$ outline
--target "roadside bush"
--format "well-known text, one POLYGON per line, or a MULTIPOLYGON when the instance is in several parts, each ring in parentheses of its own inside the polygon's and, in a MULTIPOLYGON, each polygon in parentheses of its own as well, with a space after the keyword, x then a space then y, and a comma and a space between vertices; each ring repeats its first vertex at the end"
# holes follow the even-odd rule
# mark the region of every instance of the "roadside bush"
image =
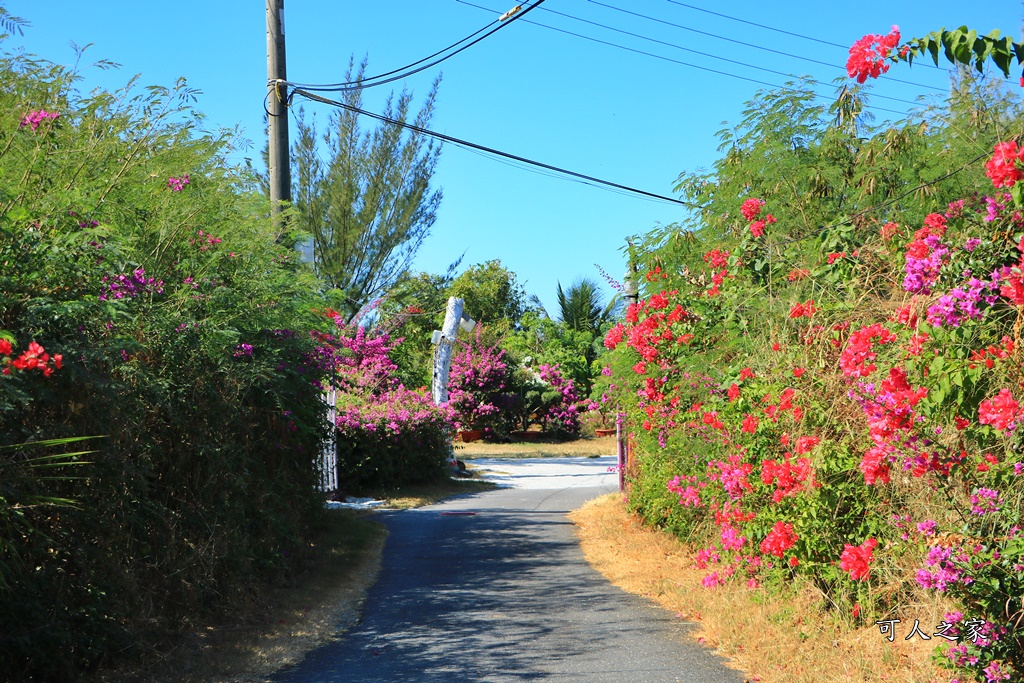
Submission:
POLYGON ((505 351, 495 346, 490 346, 481 342, 478 328, 477 336, 455 350, 452 357, 449 382, 449 404, 454 412, 456 428, 462 430, 483 430, 487 439, 506 439, 515 425, 515 415, 519 399, 514 392, 514 368, 507 363, 505 351))
POLYGON ((345 492, 359 492, 369 489, 392 488, 404 485, 434 481, 446 475, 447 462, 451 449, 453 413, 449 407, 435 405, 429 394, 408 390, 400 386, 379 395, 375 400, 348 405, 341 408, 337 419, 338 434, 339 486, 345 492))
MULTIPOLYGON (((712 198, 696 231, 679 240, 652 233, 637 255, 646 261, 646 294, 607 335, 616 401, 628 411, 638 446, 631 460, 629 506, 648 521, 672 530, 692 544, 708 590, 727 584, 782 587, 796 579, 812 582, 844 618, 859 623, 892 618, 928 590, 959 599, 962 608, 923 628, 937 637, 941 661, 967 675, 998 681, 1024 670, 1020 623, 1024 544, 1020 536, 1024 473, 1020 455, 1021 388, 1020 339, 1024 309, 1024 223, 1019 199, 1001 188, 1024 178, 1024 159, 1016 144, 995 139, 984 177, 980 163, 949 161, 957 183, 931 182, 928 198, 893 188, 894 201, 877 204, 862 184, 881 166, 911 168, 885 156, 915 150, 921 167, 934 162, 934 149, 952 150, 941 126, 909 135, 902 150, 883 145, 908 131, 880 130, 856 140, 841 116, 828 124, 799 96, 770 94, 720 163, 714 189, 694 182, 689 188, 712 198), (792 138, 798 127, 803 136, 799 151, 772 142, 792 138), (823 173, 824 158, 841 147, 850 151, 823 173), (834 202, 840 197, 857 216, 845 220, 834 202), (761 174, 786 173, 790 184, 775 184, 761 174), (775 104, 785 99, 791 106, 783 117, 775 104)), ((963 103, 953 102, 950 129, 987 137, 1022 123, 1019 100, 1005 95, 987 122, 956 119, 963 103)), ((979 97, 985 90, 965 87, 953 97, 979 97)))
POLYGON ((4 53, 0 57, 5 86, 0 98, 0 328, 10 332, 11 358, 21 358, 33 341, 44 347, 53 371, 0 375, 0 446, 92 435, 87 463, 52 477, 21 464, 38 454, 20 449, 0 449, 0 472, 21 471, 21 483, 5 480, 0 516, 16 523, 0 525, 0 614, 0 678, 65 680, 112 658, 141 652, 206 609, 225 606, 251 592, 253 582, 289 572, 288 557, 318 518, 317 455, 326 432, 317 340, 308 333, 322 325, 311 276, 297 266, 287 238, 271 230, 268 205, 253 177, 225 162, 231 136, 199 132, 200 117, 188 107, 196 95, 182 80, 175 87, 78 94, 76 72, 25 55, 4 53), (13 509, 10 487, 20 487, 49 502, 13 509))

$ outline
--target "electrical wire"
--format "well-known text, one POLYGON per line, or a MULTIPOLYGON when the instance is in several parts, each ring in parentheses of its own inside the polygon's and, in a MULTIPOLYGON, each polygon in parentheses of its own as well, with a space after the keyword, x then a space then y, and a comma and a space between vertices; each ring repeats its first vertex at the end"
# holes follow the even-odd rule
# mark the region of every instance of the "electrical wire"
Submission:
MULTIPOLYGON (((847 74, 846 66, 823 61, 800 55, 786 52, 705 31, 618 7, 595 0, 588 0, 590 3, 616 11, 672 27, 751 48, 840 70, 847 74)), ((947 89, 924 84, 912 82, 887 76, 886 81, 894 82, 937 91, 943 92, 947 89)))
POLYGON ((496 20, 465 38, 429 56, 405 66, 379 75, 345 83, 325 84, 305 84, 288 82, 289 87, 322 92, 340 92, 363 89, 383 85, 403 79, 437 65, 473 46, 502 29, 510 25, 541 5, 546 0, 536 0, 531 5, 514 14, 505 21, 496 20), (411 68, 442 54, 472 38, 474 39, 452 52, 414 69, 411 68), (485 31, 483 35, 476 36, 485 31), (499 25, 491 29, 495 24, 499 25))
POLYGON ((691 208, 701 208, 697 204, 654 193, 541 162, 424 128, 420 126, 369 111, 338 101, 329 99, 301 89, 296 89, 291 92, 289 97, 300 96, 310 100, 333 106, 383 122, 399 126, 405 129, 460 146, 477 150, 500 157, 562 174, 576 179, 654 199, 691 208))
MULTIPOLYGON (((677 0, 667 0, 669 3, 706 13, 749 25, 787 35, 800 38, 843 49, 848 50, 849 46, 828 41, 798 33, 788 31, 717 12, 685 3, 677 0)), ((942 70, 943 68, 933 64, 922 63, 927 67, 942 70)))
MULTIPOLYGON (((529 20, 522 20, 526 23, 569 35, 600 44, 688 67, 781 90, 793 92, 801 92, 795 89, 761 80, 694 64, 618 44, 533 21, 529 20)), ((905 117, 906 112, 879 107, 871 105, 864 108, 877 111, 890 113, 905 117)), ((458 2, 476 8, 488 11, 493 11, 465 0, 455 0, 458 2)), ((832 102, 834 98, 816 93, 811 93, 817 98, 832 102)))
POLYGON ((367 77, 356 81, 352 81, 330 84, 302 84, 289 82, 289 85, 309 89, 342 88, 386 77, 416 66, 445 52, 474 37, 498 23, 498 20, 495 20, 468 36, 428 56, 399 68, 373 76, 367 77))
MULTIPOLYGON (((548 12, 607 30, 661 45, 669 47, 736 65, 790 78, 792 74, 708 53, 646 36, 610 26, 572 15, 545 8, 548 12)), ((885 99, 905 104, 916 105, 916 102, 889 96, 874 94, 874 98, 885 99)), ((809 77, 806 82, 818 85, 830 85, 809 77)), ((469 4, 462 0, 456 0, 465 4, 469 4)))

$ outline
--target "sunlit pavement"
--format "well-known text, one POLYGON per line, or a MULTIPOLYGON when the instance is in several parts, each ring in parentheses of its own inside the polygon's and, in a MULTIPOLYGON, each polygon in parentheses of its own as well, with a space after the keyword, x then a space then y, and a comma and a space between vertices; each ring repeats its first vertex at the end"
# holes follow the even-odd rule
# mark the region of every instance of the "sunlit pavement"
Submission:
POLYGON ((583 458, 495 459, 469 461, 506 488, 456 497, 440 504, 412 510, 374 512, 389 528, 379 581, 369 592, 362 621, 335 642, 311 652, 303 661, 272 678, 281 683, 359 682, 363 683, 548 681, 590 683, 739 683, 742 675, 725 667, 720 659, 686 635, 687 625, 666 611, 612 586, 585 561, 567 513, 592 498, 617 489, 614 457, 583 458))

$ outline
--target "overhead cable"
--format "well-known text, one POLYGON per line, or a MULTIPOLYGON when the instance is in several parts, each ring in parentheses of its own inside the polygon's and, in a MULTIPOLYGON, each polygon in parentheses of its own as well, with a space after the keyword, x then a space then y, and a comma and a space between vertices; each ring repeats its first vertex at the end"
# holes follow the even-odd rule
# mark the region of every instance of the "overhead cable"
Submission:
POLYGON ((433 67, 462 52, 518 20, 542 4, 546 0, 535 0, 531 5, 518 11, 506 14, 470 35, 429 56, 405 66, 382 74, 353 81, 329 84, 308 84, 288 82, 289 87, 322 92, 341 92, 379 86, 399 80, 433 67), (448 52, 459 45, 458 49, 448 52))
POLYGON ((459 146, 483 152, 551 171, 580 180, 650 198, 691 208, 702 208, 694 203, 628 186, 541 162, 424 128, 420 126, 369 111, 338 101, 334 100, 300 89, 295 89, 290 93, 290 97, 301 96, 307 99, 336 107, 383 122, 390 124, 446 142, 459 146))
MULTIPOLYGON (((848 50, 850 46, 824 40, 814 37, 773 27, 717 12, 675 0, 667 0, 669 3, 709 14, 760 28, 795 37, 843 49, 848 50)), ((926 66, 931 68, 942 69, 936 65, 921 62, 926 66)))
MULTIPOLYGON (((766 52, 836 69, 846 72, 847 70, 845 66, 779 50, 741 40, 720 35, 629 10, 595 0, 587 0, 593 4, 647 20, 694 33, 710 37, 766 52)), ((896 82, 917 87, 939 91, 946 91, 944 88, 888 77, 885 79, 889 82, 896 82)), ((553 11, 546 7, 545 11, 553 11)))
MULTIPOLYGON (((793 74, 765 67, 704 52, 665 41, 660 40, 603 24, 566 13, 559 12, 548 8, 544 8, 547 12, 607 30, 661 45, 669 47, 736 65, 786 77, 794 76, 793 74)), ((916 102, 893 97, 875 94, 874 97, 906 104, 916 105, 916 102)), ((830 85, 809 77, 807 82, 819 85, 830 85)))
MULTIPOLYGON (((785 91, 800 92, 796 89, 757 79, 694 64, 618 44, 549 25, 529 20, 523 22, 533 25, 569 35, 600 44, 688 67, 785 91)), ((906 112, 871 105, 864 108, 895 114, 905 117, 906 112)), ((479 9, 489 11, 493 11, 465 0, 457 0, 457 2, 479 9)), ((833 98, 816 93, 812 93, 815 98, 833 101, 833 98)))

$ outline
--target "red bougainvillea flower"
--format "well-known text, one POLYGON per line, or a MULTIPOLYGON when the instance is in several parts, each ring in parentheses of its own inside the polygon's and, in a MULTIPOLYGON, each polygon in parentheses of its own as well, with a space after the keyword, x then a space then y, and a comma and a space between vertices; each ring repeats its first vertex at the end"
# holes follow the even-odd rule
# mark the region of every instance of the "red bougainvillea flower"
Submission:
POLYGON ((745 200, 741 207, 741 213, 747 221, 754 221, 757 217, 765 203, 763 200, 755 198, 752 198, 745 200))
POLYGON ((820 443, 820 438, 813 436, 804 436, 799 438, 798 437, 795 447, 795 453, 798 455, 803 455, 810 452, 812 449, 820 443))
POLYGON ((848 572, 853 580, 861 580, 868 577, 870 570, 870 563, 873 559, 873 550, 877 545, 877 541, 873 538, 869 538, 859 546, 845 545, 840 560, 840 565, 842 569, 848 572))
POLYGON ((1020 306, 1024 305, 1024 275, 1021 274, 1021 269, 1019 266, 1012 269, 1009 275, 1005 278, 1004 282, 1000 287, 1000 294, 1015 305, 1020 306))
POLYGON ((888 222, 882 226, 881 231, 881 235, 884 240, 888 240, 895 236, 899 230, 899 225, 894 222, 888 222))
POLYGON ((1017 142, 1011 141, 997 143, 994 147, 994 154, 986 164, 986 174, 996 188, 1004 187, 1009 188, 1013 186, 1024 177, 1021 171, 1017 166, 1017 162, 1024 153, 1024 148, 1018 148, 1017 142))
POLYGON ((886 456, 887 451, 885 446, 875 445, 866 452, 862 457, 860 468, 864 476, 866 484, 871 485, 878 483, 888 483, 890 480, 890 468, 886 456))
POLYGON ((777 521, 760 546, 762 553, 771 554, 780 558, 784 555, 786 551, 793 547, 798 539, 798 537, 794 532, 792 524, 777 521))
POLYGON ((604 346, 609 349, 614 349, 619 343, 623 341, 625 334, 625 329, 622 323, 618 323, 609 330, 604 340, 604 346))
POLYGON ((809 276, 809 270, 803 269, 792 269, 788 275, 788 280, 792 282, 792 281, 796 281, 801 280, 809 276))
POLYGON ((846 252, 832 252, 827 257, 827 264, 831 265, 837 260, 843 259, 847 257, 846 252))
POLYGON ((741 392, 739 387, 736 383, 732 383, 727 392, 727 395, 730 402, 737 400, 740 396, 741 392))
POLYGON ((812 299, 802 303, 797 303, 791 308, 789 316, 792 319, 796 319, 802 317, 812 317, 817 311, 814 300, 812 299))
POLYGON ((760 237, 764 234, 765 226, 765 220, 758 220, 751 222, 750 227, 751 234, 756 238, 760 237))
POLYGON ((739 378, 741 382, 742 381, 756 377, 755 374, 750 367, 746 367, 741 370, 739 378))
POLYGON ((805 374, 806 370, 805 368, 797 367, 795 367, 792 372, 794 377, 799 378, 804 374, 805 374))
POLYGON ((742 423, 742 431, 746 433, 752 433, 756 432, 759 423, 759 419, 756 416, 747 414, 742 423))
POLYGON ((877 367, 871 362, 876 356, 873 350, 873 342, 885 344, 895 341, 896 337, 887 328, 876 322, 851 334, 847 345, 840 357, 840 365, 845 376, 852 377, 864 377, 872 373, 877 367))
POLYGON ((890 66, 887 60, 900 41, 900 34, 898 26, 893 26, 891 32, 885 36, 869 34, 854 43, 850 49, 847 64, 848 75, 852 78, 856 78, 857 82, 863 84, 868 77, 876 78, 883 73, 887 72, 890 66))
POLYGON ((13 348, 11 343, 6 339, 0 337, 0 355, 6 356, 10 356, 13 352, 13 348))
POLYGON ((1013 398, 1012 393, 1008 388, 1003 388, 997 395, 990 399, 981 401, 979 408, 979 422, 984 425, 990 425, 999 431, 1012 431, 1015 427, 1015 419, 1020 415, 1020 403, 1013 398))

